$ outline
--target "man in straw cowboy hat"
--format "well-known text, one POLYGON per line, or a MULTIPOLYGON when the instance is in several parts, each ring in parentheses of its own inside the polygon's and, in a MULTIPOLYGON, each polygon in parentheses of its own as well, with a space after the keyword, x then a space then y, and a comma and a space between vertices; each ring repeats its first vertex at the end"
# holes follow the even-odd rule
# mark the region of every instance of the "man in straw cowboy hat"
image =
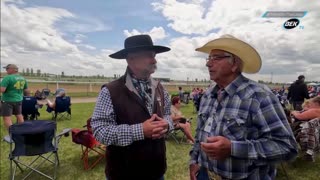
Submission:
POLYGON ((135 35, 127 38, 124 43, 124 49, 110 55, 111 58, 120 59, 126 59, 127 63, 127 69, 124 75, 116 80, 103 86, 99 95, 93 115, 91 123, 96 139, 107 146, 106 155, 106 175, 108 180, 136 179, 157 180, 162 179, 166 169, 166 150, 164 136, 173 127, 170 115, 170 101, 168 93, 159 82, 150 77, 156 71, 156 54, 166 52, 171 49, 167 47, 154 45, 149 35, 135 35))
POLYGON ((18 74, 18 67, 14 64, 9 64, 2 68, 6 69, 6 71, 8 75, 3 78, 1 82, 1 86, 0 90, 2 94, 1 101, 1 111, 3 118, 5 127, 8 129, 12 124, 12 120, 10 116, 15 115, 18 122, 19 123, 23 123, 24 121, 22 113, 22 107, 23 93, 28 87, 27 82, 25 78, 18 74))
POLYGON ((269 88, 251 80, 243 76, 241 72, 250 73, 255 73, 259 71, 261 66, 261 59, 258 53, 253 47, 246 43, 229 35, 225 35, 220 38, 211 41, 195 50, 209 54, 206 64, 208 68, 210 79, 216 82, 215 86, 209 88, 202 97, 200 108, 198 115, 198 124, 196 132, 196 141, 191 152, 190 171, 190 175, 191 179, 196 179, 196 173, 200 174, 197 179, 275 179, 276 173, 276 163, 283 160, 292 160, 297 154, 297 145, 281 105, 276 97, 269 88))

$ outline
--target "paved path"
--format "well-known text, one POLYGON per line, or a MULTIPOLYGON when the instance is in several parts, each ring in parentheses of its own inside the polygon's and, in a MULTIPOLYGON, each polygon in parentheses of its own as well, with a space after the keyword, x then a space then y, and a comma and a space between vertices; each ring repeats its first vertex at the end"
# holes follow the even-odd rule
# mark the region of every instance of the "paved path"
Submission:
POLYGON ((83 103, 96 102, 96 99, 98 98, 94 97, 85 97, 77 98, 73 97, 75 98, 71 98, 71 103, 83 103))
MULTIPOLYGON (((96 102, 96 97, 73 97, 72 99, 71 97, 71 102, 72 104, 79 103, 83 103, 96 102)), ((38 104, 41 104, 46 105, 48 103, 47 100, 38 100, 38 104)), ((50 97, 50 99, 51 103, 54 99, 51 99, 50 97)))

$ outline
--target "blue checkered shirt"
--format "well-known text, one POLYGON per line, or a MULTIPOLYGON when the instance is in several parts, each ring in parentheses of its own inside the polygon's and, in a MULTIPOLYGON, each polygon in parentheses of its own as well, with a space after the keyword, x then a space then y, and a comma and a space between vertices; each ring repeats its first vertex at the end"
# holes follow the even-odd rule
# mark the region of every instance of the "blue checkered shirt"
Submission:
POLYGON ((276 171, 275 163, 285 160, 290 160, 295 158, 297 154, 297 145, 281 105, 276 97, 267 86, 261 85, 240 75, 222 91, 222 99, 219 103, 217 92, 220 90, 218 86, 211 87, 206 91, 201 100, 200 109, 198 113, 198 122, 196 132, 196 141, 193 148, 190 153, 191 157, 190 165, 196 163, 207 168, 211 171, 227 179, 275 179, 276 171), (207 137, 211 136, 223 136, 227 138, 231 141, 231 156, 223 160, 210 160, 204 152, 200 148, 200 142, 206 142, 207 137))
MULTIPOLYGON (((116 115, 114 111, 109 90, 105 86, 100 92, 96 104, 91 121, 91 125, 94 131, 94 135, 97 140, 103 144, 107 145, 107 146, 111 145, 122 146, 127 146, 131 144, 135 141, 144 140, 143 128, 142 123, 130 125, 126 124, 117 125, 116 120, 116 115)), ((169 129, 173 129, 172 120, 170 114, 170 101, 168 92, 164 89, 164 101, 165 105, 164 110, 164 115, 163 119, 167 120, 169 124, 169 129)))

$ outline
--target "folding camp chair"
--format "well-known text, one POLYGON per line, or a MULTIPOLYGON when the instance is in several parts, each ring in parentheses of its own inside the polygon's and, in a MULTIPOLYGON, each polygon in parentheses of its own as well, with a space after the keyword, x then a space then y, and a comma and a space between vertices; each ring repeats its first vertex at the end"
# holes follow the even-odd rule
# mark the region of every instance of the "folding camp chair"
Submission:
MULTIPOLYGON (((34 172, 35 172, 49 179, 56 179, 56 173, 58 164, 59 166, 58 150, 58 146, 61 136, 67 136, 70 130, 71 129, 66 129, 57 135, 56 134, 56 124, 54 121, 40 120, 36 120, 32 121, 26 121, 21 124, 15 124, 9 127, 9 135, 3 139, 10 144, 10 152, 9 156, 10 162, 10 179, 14 179, 17 173, 16 171, 17 167, 21 170, 20 176, 25 176, 21 179, 26 179, 34 172), (49 176, 48 173, 40 169, 41 164, 43 167, 46 162, 53 166, 54 171, 52 176, 49 176), (26 156, 35 156, 32 161, 26 156), (24 172, 24 170, 29 170, 28 172, 24 172)), ((48 169, 46 165, 45 169, 48 169)))
POLYGON ((90 124, 91 118, 87 120, 87 125, 83 127, 87 127, 87 130, 73 129, 72 130, 72 141, 77 144, 80 144, 82 152, 81 159, 83 161, 84 169, 87 170, 94 168, 101 160, 105 158, 105 146, 104 146, 95 139, 92 132, 90 124), (89 162, 89 156, 94 154, 99 156, 92 161, 94 162, 89 162))
POLYGON ((54 120, 58 120, 64 118, 64 117, 70 120, 71 120, 71 98, 68 96, 63 96, 61 97, 56 97, 55 102, 55 108, 53 112, 52 110, 52 119, 54 120))
MULTIPOLYGON (((186 136, 183 129, 179 127, 173 129, 168 133, 167 138, 172 138, 177 144, 181 144, 186 140, 186 136), (181 134, 183 135, 178 135, 181 134)), ((190 121, 194 118, 190 118, 186 121, 190 123, 192 122, 190 121)))
POLYGON ((22 114, 24 118, 24 120, 32 120, 36 119, 37 121, 37 117, 40 115, 38 111, 37 99, 35 97, 29 96, 25 96, 23 97, 22 106, 22 114))

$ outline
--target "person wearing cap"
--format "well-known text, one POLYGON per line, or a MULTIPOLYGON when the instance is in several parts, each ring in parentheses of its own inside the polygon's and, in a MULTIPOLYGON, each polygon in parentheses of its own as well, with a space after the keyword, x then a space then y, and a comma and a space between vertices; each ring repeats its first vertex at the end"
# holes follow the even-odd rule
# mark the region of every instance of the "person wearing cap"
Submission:
MULTIPOLYGON (((48 98, 46 99, 48 108, 47 109, 48 112, 53 112, 51 111, 55 110, 56 103, 54 99, 54 101, 50 101, 48 98)), ((55 93, 55 97, 64 97, 66 94, 65 89, 63 88, 58 88, 55 93)))
POLYGON ((168 93, 159 82, 150 76, 155 72, 157 63, 156 54, 166 52, 171 49, 167 47, 154 45, 149 35, 135 35, 127 38, 124 43, 124 49, 110 55, 111 58, 118 59, 126 59, 127 67, 125 74, 118 79, 103 86, 98 97, 91 121, 94 135, 98 141, 107 146, 106 153, 106 167, 105 172, 108 180, 136 179, 153 180, 163 179, 166 169, 166 150, 164 137, 169 130, 173 129, 172 120, 170 116, 170 101, 168 93))
POLYGON ((294 110, 299 111, 303 110, 302 105, 305 99, 309 99, 310 98, 309 95, 307 85, 304 83, 305 77, 304 75, 300 75, 296 81, 289 87, 288 91, 287 100, 288 98, 290 102, 292 102, 294 110))
POLYGON ((12 125, 12 120, 10 116, 15 115, 18 123, 23 123, 24 121, 22 113, 22 107, 23 93, 28 87, 27 82, 25 78, 18 74, 18 67, 14 64, 9 64, 6 66, 2 68, 5 68, 8 75, 3 78, 1 84, 1 89, 2 97, 1 95, 2 109, 2 114, 5 126, 8 130, 11 125, 12 125))
POLYGON ((209 54, 206 63, 209 73, 210 79, 216 82, 216 85, 209 88, 202 97, 198 114, 197 128, 195 137, 196 141, 190 153, 191 158, 190 163, 190 175, 191 179, 196 179, 196 173, 200 179, 275 179, 276 175, 276 163, 286 160, 293 160, 297 155, 297 142, 296 142, 281 105, 277 98, 267 86, 258 83, 245 77, 242 73, 256 73, 260 70, 261 64, 261 58, 257 51, 250 45, 230 35, 225 35, 217 39, 210 41, 202 47, 195 49, 197 51, 209 54))

